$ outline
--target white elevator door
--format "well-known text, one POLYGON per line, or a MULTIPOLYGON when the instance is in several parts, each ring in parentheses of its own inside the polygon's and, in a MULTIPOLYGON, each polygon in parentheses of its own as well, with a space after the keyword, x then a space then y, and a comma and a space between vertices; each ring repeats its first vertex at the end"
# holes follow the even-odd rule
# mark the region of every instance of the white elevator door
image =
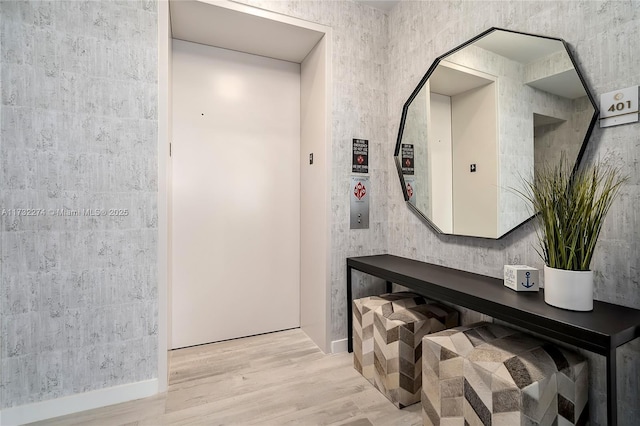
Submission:
POLYGON ((173 127, 172 150, 173 185, 172 191, 172 349, 295 327, 299 327, 300 225, 300 65, 292 63, 193 43, 173 40, 173 127))

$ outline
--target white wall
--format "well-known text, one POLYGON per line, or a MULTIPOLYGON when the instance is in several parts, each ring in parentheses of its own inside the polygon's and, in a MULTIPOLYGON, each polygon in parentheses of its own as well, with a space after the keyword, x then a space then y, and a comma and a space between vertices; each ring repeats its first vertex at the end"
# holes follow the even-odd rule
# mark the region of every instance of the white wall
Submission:
POLYGON ((522 199, 512 188, 522 188, 522 177, 531 176, 533 169, 533 128, 532 101, 522 103, 520 99, 531 99, 534 89, 523 84, 523 79, 525 66, 519 62, 511 60, 492 52, 476 46, 469 46, 457 52, 448 59, 482 73, 490 73, 497 82, 498 149, 498 201, 497 232, 493 237, 502 235, 532 215, 522 199))
POLYGON ((470 90, 454 96, 451 101, 452 115, 451 121, 453 148, 453 230, 456 234, 488 237, 492 238, 497 235, 498 211, 498 178, 497 153, 498 145, 496 93, 495 82, 491 84, 470 90), (476 172, 470 172, 471 163, 476 165, 476 172))
POLYGON ((331 145, 328 141, 330 130, 328 126, 328 116, 327 81, 330 72, 327 61, 328 38, 331 36, 326 34, 301 63, 300 95, 300 117, 301 137, 300 144, 300 207, 301 223, 300 236, 301 240, 300 251, 300 323, 301 327, 323 351, 328 352, 330 340, 329 331, 330 307, 329 282, 329 271, 327 267, 329 242, 328 227, 329 206, 328 173, 330 161, 331 145), (313 154, 313 164, 309 164, 309 154, 313 154))
POLYGON ((428 168, 430 175, 429 183, 431 190, 432 199, 438 201, 431 204, 431 216, 434 223, 440 228, 442 232, 449 233, 453 232, 453 168, 452 123, 451 97, 434 93, 430 93, 430 121, 438 124, 434 126, 429 126, 428 145, 430 151, 428 168))
POLYGON ((173 247, 172 344, 174 348, 273 331, 299 326, 300 234, 300 65, 294 63, 182 41, 173 40, 173 138, 172 142, 173 198, 172 243, 173 247))
POLYGON ((171 329, 171 307, 168 302, 171 291, 171 260, 169 255, 171 248, 171 235, 170 231, 171 213, 170 206, 172 201, 171 184, 172 172, 170 158, 170 136, 172 132, 172 92, 171 88, 172 70, 172 41, 169 6, 168 1, 158 2, 158 114, 159 118, 158 127, 158 221, 159 232, 158 237, 158 374, 158 392, 165 392, 168 387, 168 374, 169 354, 168 350, 171 346, 169 329, 171 329))

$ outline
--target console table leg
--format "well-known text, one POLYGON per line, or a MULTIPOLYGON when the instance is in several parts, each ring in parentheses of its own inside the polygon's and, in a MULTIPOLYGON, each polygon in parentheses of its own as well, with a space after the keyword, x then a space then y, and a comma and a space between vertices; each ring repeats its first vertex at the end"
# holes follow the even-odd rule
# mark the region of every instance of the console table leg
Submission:
POLYGON ((390 281, 386 281, 386 293, 392 293, 393 287, 393 283, 390 281))
POLYGON ((617 382, 616 353, 616 349, 612 348, 606 358, 607 380, 607 424, 610 426, 617 426, 617 382))
POLYGON ((349 266, 347 266, 347 328, 348 351, 350 354, 353 350, 353 325, 352 323, 353 319, 352 314, 353 316, 352 307, 353 303, 352 286, 352 268, 349 266))

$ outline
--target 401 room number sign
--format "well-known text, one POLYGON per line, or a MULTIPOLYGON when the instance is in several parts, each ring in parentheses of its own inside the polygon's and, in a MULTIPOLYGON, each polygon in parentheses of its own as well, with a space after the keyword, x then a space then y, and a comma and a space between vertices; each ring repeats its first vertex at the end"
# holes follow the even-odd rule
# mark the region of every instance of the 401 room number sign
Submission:
POLYGON ((638 121, 638 86, 631 87, 607 93, 601 95, 600 102, 600 127, 607 127, 617 125, 630 123, 638 121))

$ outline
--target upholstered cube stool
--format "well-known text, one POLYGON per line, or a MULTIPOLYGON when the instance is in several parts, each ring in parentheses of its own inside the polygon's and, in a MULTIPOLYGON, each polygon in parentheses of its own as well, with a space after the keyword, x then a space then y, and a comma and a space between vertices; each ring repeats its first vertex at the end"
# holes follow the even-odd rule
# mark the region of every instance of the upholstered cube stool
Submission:
POLYGON ((432 302, 431 303, 394 311, 384 308, 374 311, 374 326, 373 330, 374 350, 374 384, 397 408, 402 408, 420 401, 422 356, 421 351, 421 343, 424 335, 457 326, 459 322, 459 315, 457 311, 447 306, 432 302))
POLYGON ((588 368, 586 360, 574 353, 509 328, 483 322, 467 326, 463 326, 426 336, 423 340, 423 385, 421 399, 424 425, 578 425, 588 423, 588 368))
POLYGON ((354 368, 368 380, 373 384, 374 362, 373 327, 375 310, 384 308, 385 312, 390 312, 427 303, 426 299, 412 292, 398 292, 385 294, 378 296, 372 296, 353 300, 353 354, 354 368))

